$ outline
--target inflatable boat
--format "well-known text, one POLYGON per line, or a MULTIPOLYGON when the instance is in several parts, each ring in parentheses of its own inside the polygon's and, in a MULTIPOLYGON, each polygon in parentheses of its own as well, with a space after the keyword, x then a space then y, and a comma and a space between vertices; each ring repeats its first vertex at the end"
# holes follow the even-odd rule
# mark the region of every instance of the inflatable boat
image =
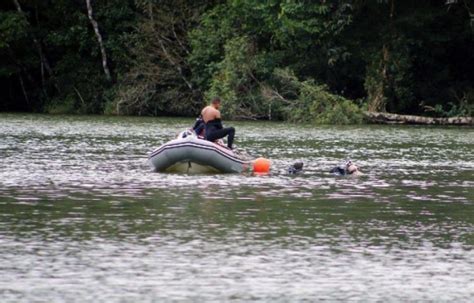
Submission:
POLYGON ((221 144, 208 141, 201 137, 199 137, 192 131, 185 131, 179 134, 177 138, 166 143, 155 150, 149 155, 148 162, 155 171, 166 172, 197 173, 240 173, 252 168, 252 162, 236 154, 232 150, 221 144))

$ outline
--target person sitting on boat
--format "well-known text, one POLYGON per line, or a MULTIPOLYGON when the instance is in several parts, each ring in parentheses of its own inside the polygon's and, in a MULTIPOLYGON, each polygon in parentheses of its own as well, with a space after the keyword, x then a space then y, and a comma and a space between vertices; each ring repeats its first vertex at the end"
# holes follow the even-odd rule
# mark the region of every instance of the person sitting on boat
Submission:
POLYGON ((221 101, 219 97, 215 97, 211 102, 211 104, 207 106, 202 110, 201 115, 203 120, 205 124, 205 139, 213 142, 219 139, 223 138, 227 136, 227 147, 232 150, 235 133, 235 128, 231 127, 224 128, 222 124, 221 118, 221 114, 219 110, 221 105, 221 101))

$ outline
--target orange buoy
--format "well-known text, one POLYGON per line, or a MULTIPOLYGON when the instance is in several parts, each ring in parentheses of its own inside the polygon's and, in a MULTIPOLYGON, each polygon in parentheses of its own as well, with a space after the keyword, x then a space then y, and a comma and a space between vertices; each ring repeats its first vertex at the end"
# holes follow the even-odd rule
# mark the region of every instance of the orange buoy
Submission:
POLYGON ((269 173, 271 164, 270 160, 263 158, 257 158, 253 163, 253 172, 256 173, 269 173))

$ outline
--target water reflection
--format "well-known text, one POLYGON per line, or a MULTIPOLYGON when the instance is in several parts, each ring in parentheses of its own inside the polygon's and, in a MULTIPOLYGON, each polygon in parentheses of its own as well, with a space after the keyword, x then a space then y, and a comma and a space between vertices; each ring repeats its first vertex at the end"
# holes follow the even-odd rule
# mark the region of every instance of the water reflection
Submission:
POLYGON ((273 173, 267 176, 235 175, 207 175, 195 176, 153 173, 146 165, 146 153, 172 136, 191 122, 184 120, 137 118, 61 117, 28 115, 0 115, 0 156, 2 163, 0 174, 0 264, 3 274, 0 278, 0 295, 3 301, 147 301, 192 300, 196 301, 251 300, 277 301, 352 300, 469 301, 474 294, 472 284, 474 232, 474 130, 466 128, 387 127, 383 126, 339 127, 303 127, 274 123, 237 123, 239 146, 255 156, 265 156, 273 160, 273 173), (352 158, 367 175, 356 179, 335 177, 328 173, 330 168, 346 158, 352 158), (305 174, 293 176, 285 174, 287 167, 298 159, 305 162, 305 174))

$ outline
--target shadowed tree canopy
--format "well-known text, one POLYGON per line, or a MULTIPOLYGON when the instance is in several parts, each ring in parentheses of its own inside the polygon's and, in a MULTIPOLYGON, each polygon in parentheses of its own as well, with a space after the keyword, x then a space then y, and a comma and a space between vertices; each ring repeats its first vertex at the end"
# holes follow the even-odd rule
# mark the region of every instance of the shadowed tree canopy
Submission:
POLYGON ((0 4, 0 111, 145 115, 194 115, 209 98, 218 95, 224 100, 224 114, 228 117, 244 119, 280 119, 298 122, 325 123, 361 123, 364 110, 439 117, 472 116, 474 111, 474 2, 469 0, 427 1, 363 0, 314 1, 296 0, 230 0, 226 1, 156 0, 4 0, 0 4))

